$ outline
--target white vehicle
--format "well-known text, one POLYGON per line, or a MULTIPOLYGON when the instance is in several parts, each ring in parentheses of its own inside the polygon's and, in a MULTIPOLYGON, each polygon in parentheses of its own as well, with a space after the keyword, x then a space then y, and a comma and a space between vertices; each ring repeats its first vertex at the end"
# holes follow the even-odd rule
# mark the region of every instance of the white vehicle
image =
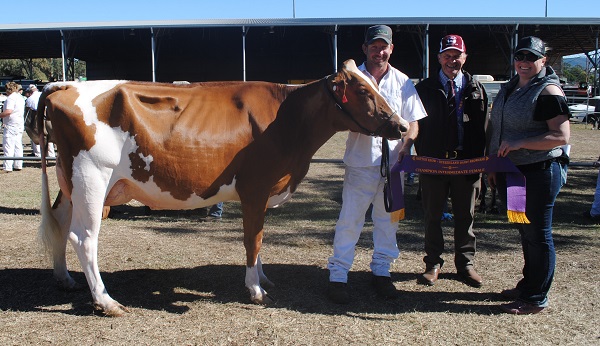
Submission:
POLYGON ((575 104, 568 107, 571 113, 571 117, 570 119, 572 122, 576 122, 580 123, 586 121, 588 117, 593 117, 594 115, 594 106, 590 106, 585 104, 575 104))
POLYGON ((600 117, 600 97, 597 96, 592 99, 590 99, 585 103, 578 103, 570 105, 569 109, 571 113, 570 121, 578 123, 595 123, 600 117))

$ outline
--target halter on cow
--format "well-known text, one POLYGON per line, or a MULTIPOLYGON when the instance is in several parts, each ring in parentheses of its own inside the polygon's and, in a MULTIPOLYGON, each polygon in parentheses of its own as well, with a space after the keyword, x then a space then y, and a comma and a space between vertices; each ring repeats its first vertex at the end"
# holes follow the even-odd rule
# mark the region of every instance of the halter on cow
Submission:
MULTIPOLYGON (((51 208, 45 162, 42 163, 42 197, 40 235, 53 256, 54 276, 65 289, 74 289, 78 286, 67 270, 65 254, 67 238, 74 246, 91 291, 95 308, 110 316, 121 316, 127 309, 109 296, 100 276, 97 257, 98 240, 103 207, 123 204, 134 198, 153 209, 193 209, 228 200, 240 200, 243 214, 244 242, 247 257, 245 283, 253 302, 263 304, 272 301, 261 285, 272 285, 263 272, 259 252, 262 243, 265 208, 278 206, 288 200, 306 174, 313 154, 337 132, 350 130, 397 140, 408 126, 389 106, 372 83, 357 68, 353 60, 347 60, 340 72, 306 85, 292 86, 262 82, 201 83, 186 85, 115 81, 52 83, 44 89, 38 109, 45 113, 48 135, 58 147, 57 174, 61 192, 51 208)), ((43 133, 44 115, 37 118, 38 133, 43 133)), ((40 137, 42 147, 47 139, 40 137)))

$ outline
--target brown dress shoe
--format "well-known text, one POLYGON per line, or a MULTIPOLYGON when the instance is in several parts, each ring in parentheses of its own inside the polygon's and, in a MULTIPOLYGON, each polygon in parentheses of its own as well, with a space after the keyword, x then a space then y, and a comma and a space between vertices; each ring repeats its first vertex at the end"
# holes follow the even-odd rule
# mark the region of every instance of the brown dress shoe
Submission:
POLYGON ((433 286, 438 279, 439 274, 441 269, 437 267, 427 268, 426 270, 422 275, 418 277, 418 282, 425 285, 432 286, 433 286))
POLYGON ((512 314, 521 315, 536 314, 542 311, 546 307, 542 307, 519 301, 514 302, 500 305, 500 309, 507 313, 512 314))
POLYGON ((482 279, 473 268, 468 268, 463 271, 459 271, 458 274, 464 282, 468 285, 472 287, 478 288, 482 286, 482 279))

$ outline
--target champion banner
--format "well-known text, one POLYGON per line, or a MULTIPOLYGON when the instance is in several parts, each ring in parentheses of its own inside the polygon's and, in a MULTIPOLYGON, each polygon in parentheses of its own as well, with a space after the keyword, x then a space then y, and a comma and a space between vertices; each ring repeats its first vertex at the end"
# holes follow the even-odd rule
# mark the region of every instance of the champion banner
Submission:
POLYGON ((507 215, 510 222, 519 223, 530 223, 525 214, 526 191, 525 186, 525 177, 513 163, 506 157, 485 156, 471 159, 461 160, 456 160, 440 159, 422 156, 405 156, 401 162, 397 162, 393 167, 391 171, 390 181, 393 199, 391 210, 393 214, 393 219, 399 220, 404 219, 404 200, 400 172, 443 175, 463 175, 484 173, 491 172, 505 172, 507 183, 507 215))

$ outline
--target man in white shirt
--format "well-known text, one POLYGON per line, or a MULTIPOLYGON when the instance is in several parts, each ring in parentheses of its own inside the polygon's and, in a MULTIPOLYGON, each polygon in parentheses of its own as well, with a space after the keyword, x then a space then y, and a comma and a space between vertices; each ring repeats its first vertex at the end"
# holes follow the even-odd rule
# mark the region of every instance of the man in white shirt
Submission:
MULTIPOLYGON (((381 177, 380 166, 382 155, 382 138, 369 136, 359 133, 349 132, 344 159, 346 165, 342 196, 343 202, 339 218, 336 225, 332 256, 328 259, 328 267, 330 274, 327 295, 333 302, 343 304, 350 302, 350 293, 347 286, 348 273, 353 263, 355 248, 365 221, 365 214, 372 203, 373 236, 374 248, 370 267, 373 274, 373 284, 378 295, 387 299, 395 298, 398 292, 391 281, 390 270, 391 263, 399 256, 396 237, 397 223, 391 221, 391 214, 385 211, 383 189, 385 179, 381 177)), ((358 68, 378 86, 380 92, 393 109, 410 123, 410 128, 402 140, 389 140, 390 155, 389 162, 394 163, 410 153, 411 148, 418 133, 418 120, 427 115, 411 80, 403 73, 391 66, 388 62, 393 50, 392 31, 387 25, 371 26, 367 31, 362 48, 367 60, 358 68)))
MULTIPOLYGON (((0 118, 2 118, 4 126, 3 139, 3 144, 4 156, 9 157, 23 157, 23 150, 22 139, 24 128, 24 116, 25 100, 19 91, 23 88, 13 81, 6 84, 6 93, 8 96, 4 103, 3 110, 0 114, 0 118)), ((23 160, 4 160, 3 169, 6 172, 20 171, 23 166, 23 160)))

